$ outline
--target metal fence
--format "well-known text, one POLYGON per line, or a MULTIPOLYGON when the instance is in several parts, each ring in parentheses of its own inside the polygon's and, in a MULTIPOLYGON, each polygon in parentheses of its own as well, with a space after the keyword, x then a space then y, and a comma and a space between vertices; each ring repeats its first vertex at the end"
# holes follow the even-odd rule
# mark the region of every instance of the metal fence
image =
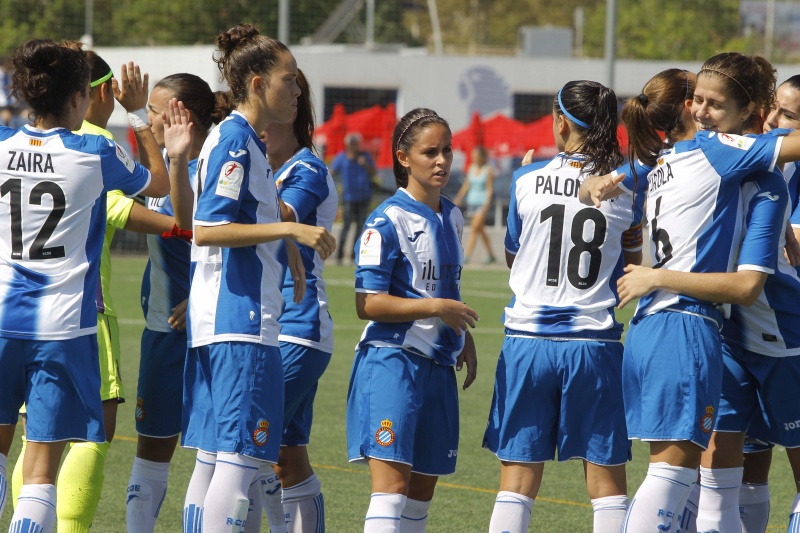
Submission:
POLYGON ((619 58, 700 60, 722 49, 736 49, 746 53, 758 53, 778 63, 800 60, 800 0, 777 1, 703 0, 563 0, 557 3, 545 0, 323 0, 123 0, 116 2, 95 2, 91 0, 1 0, 0 55, 9 53, 17 43, 33 36, 60 39, 82 39, 98 46, 210 44, 217 33, 242 21, 254 22, 266 33, 284 38, 289 43, 346 43, 377 47, 422 47, 445 54, 522 55, 548 55, 598 58, 604 55, 604 32, 609 5, 615 5, 615 47, 619 58))

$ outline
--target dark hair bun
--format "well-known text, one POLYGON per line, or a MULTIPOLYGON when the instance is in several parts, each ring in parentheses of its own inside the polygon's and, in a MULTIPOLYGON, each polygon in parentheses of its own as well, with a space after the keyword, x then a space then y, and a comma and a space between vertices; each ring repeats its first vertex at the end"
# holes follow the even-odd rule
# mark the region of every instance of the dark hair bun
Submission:
POLYGON ((218 34, 216 40, 217 48, 221 51, 223 56, 221 59, 224 61, 231 53, 235 49, 242 44, 254 38, 260 34, 259 30, 254 26, 247 23, 243 23, 218 34))

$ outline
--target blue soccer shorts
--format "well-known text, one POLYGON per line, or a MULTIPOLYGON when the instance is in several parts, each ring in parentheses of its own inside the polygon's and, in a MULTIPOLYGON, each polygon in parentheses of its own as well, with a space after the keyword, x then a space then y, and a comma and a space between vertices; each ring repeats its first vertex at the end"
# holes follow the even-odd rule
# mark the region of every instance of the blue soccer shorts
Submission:
POLYGON ((800 402, 796 398, 800 385, 800 356, 776 357, 765 356, 726 342, 723 346, 724 371, 719 416, 714 430, 724 432, 738 432, 747 431, 748 435, 762 442, 780 445, 789 448, 800 447, 800 402))
POLYGON ((182 445, 211 453, 223 452, 239 454, 274 463, 278 460, 283 422, 284 385, 280 351, 278 347, 245 342, 222 342, 188 349, 184 375, 183 428, 182 445))
POLYGON ((329 364, 332 354, 309 347, 287 342, 281 342, 280 347, 283 363, 285 391, 284 410, 284 427, 282 445, 287 446, 306 446, 309 441, 313 417, 313 405, 319 380, 329 364))
POLYGON ((104 442, 103 411, 100 393, 100 374, 97 339, 96 335, 85 335, 73 339, 43 341, 0 338, 0 373, 2 380, 0 387, 0 424, 16 424, 23 401, 27 405, 26 439, 33 442, 51 442, 69 440, 104 442))
POLYGON ((618 341, 600 340, 556 340, 521 335, 506 336, 497 366, 493 399, 483 444, 505 462, 535 463, 553 460, 557 450, 559 461, 580 458, 599 465, 623 465, 631 456, 631 446, 626 430, 621 378, 623 345, 618 341))
POLYGON ((173 437, 181 432, 182 416, 183 378, 187 349, 187 336, 185 332, 165 332, 155 331, 145 328, 142 334, 137 397, 135 412, 136 430, 141 435, 158 438, 173 437))
POLYGON ((716 420, 721 387, 722 369, 721 342, 718 325, 722 316, 710 305, 697 304, 696 308, 687 306, 686 312, 663 310, 632 322, 627 334, 623 362, 623 391, 629 437, 649 441, 691 441, 706 449, 716 420))
POLYGON ((396 347, 365 346, 357 351, 351 376, 347 405, 347 436, 349 461, 356 461, 367 458, 408 464, 415 473, 434 476, 446 475, 455 472, 459 434, 459 418, 457 384, 453 367, 439 365, 431 359, 396 347))

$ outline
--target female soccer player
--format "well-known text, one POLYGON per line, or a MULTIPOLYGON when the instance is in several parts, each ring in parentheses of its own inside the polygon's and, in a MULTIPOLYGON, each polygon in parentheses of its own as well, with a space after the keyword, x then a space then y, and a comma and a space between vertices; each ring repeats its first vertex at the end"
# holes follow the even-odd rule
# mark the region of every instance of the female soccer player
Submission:
POLYGON ((639 251, 639 246, 624 246, 623 233, 640 227, 644 196, 629 193, 597 211, 582 205, 577 197, 581 180, 590 173, 607 173, 623 162, 617 137, 617 100, 613 91, 593 81, 573 81, 561 88, 553 104, 554 136, 561 153, 551 161, 524 166, 514 173, 505 245, 514 300, 505 310, 506 336, 497 367, 494 397, 483 444, 502 460, 500 491, 496 500, 489 532, 527 531, 533 503, 540 487, 545 461, 552 460, 557 449, 560 460, 580 458, 584 461, 587 489, 594 508, 594 531, 619 531, 627 506, 624 463, 631 457, 622 398, 621 369, 622 362, 621 325, 615 321, 613 309, 617 301, 612 284, 622 273, 623 253, 639 251))
POLYGON ((458 407, 457 386, 453 369, 466 363, 468 371, 464 389, 474 381, 476 369, 475 347, 467 327, 474 327, 478 314, 460 300, 463 218, 459 209, 440 193, 448 182, 452 160, 451 132, 447 122, 430 109, 418 108, 407 113, 398 123, 393 134, 394 174, 399 190, 372 213, 356 246, 356 308, 360 319, 369 320, 357 350, 348 393, 347 420, 348 454, 351 461, 367 459, 372 477, 372 495, 365 522, 364 532, 424 531, 430 502, 439 476, 454 473, 458 447, 458 407))
MULTIPOLYGON (((271 122, 290 122, 296 112, 298 90, 296 61, 284 44, 260 34, 256 28, 244 23, 219 34, 216 40, 219 54, 216 60, 229 87, 236 110, 208 135, 198 159, 197 185, 191 282, 187 325, 189 349, 185 373, 183 445, 198 449, 198 460, 187 494, 184 518, 185 531, 224 531, 246 522, 248 490, 262 461, 278 462, 280 439, 274 435, 283 425, 283 376, 278 337, 281 308, 282 267, 278 259, 279 240, 293 239, 316 250, 324 260, 335 248, 335 241, 326 229, 297 223, 282 222, 276 186, 258 134, 271 122)), ((290 256, 289 266, 302 278, 302 260, 290 256)), ((304 283, 298 283, 298 293, 305 292, 304 283)))
MULTIPOLYGON (((722 369, 719 329, 722 325, 722 312, 711 302, 720 301, 710 294, 713 278, 686 277, 688 272, 724 273, 731 270, 741 233, 740 186, 753 171, 771 171, 776 163, 797 157, 798 136, 749 138, 716 132, 740 133, 754 112, 771 103, 775 72, 765 60, 729 53, 711 58, 700 72, 692 106, 684 108, 673 120, 685 122, 687 131, 672 148, 661 152, 657 166, 648 176, 647 216, 651 227, 651 252, 656 270, 628 267, 629 273, 618 281, 621 305, 642 294, 626 342, 623 377, 629 436, 650 441, 651 453, 649 473, 631 504, 624 531, 654 531, 675 526, 696 475, 702 450, 707 446, 717 416, 722 369), (691 291, 677 291, 657 285, 649 294, 632 286, 636 278, 650 273, 668 279, 688 279, 696 282, 691 291), (692 110, 701 107, 709 109, 694 121, 692 110), (699 131, 695 136, 687 132, 696 124, 699 131), (664 338, 673 338, 675 342, 663 343, 664 338), (701 78, 709 82, 700 89, 701 78)), ((765 258, 754 258, 752 266, 739 264, 740 282, 727 285, 728 302, 744 302, 758 294, 764 277, 765 258)), ((659 128, 653 122, 627 123, 630 137, 655 135, 659 128)), ((662 109, 680 109, 676 99, 655 99, 645 96, 655 115, 662 109)), ((712 476, 704 479, 704 484, 725 484, 712 476)))
MULTIPOLYGON (((66 442, 76 440, 103 443, 105 439, 98 364, 96 292, 105 218, 105 191, 119 189, 130 196, 140 193, 162 195, 169 191, 168 176, 150 131, 138 131, 144 158, 151 162, 151 172, 134 162, 121 147, 101 137, 75 135, 89 108, 90 69, 83 52, 48 40, 30 40, 19 47, 13 55, 15 92, 33 109, 34 123, 19 130, 0 129, 5 159, 0 184, 0 220, 10 238, 1 244, 0 289, 2 300, 0 322, 0 371, 8 379, 0 394, 0 462, 3 468, 21 403, 27 403, 27 447, 23 467, 23 482, 11 529, 34 523, 43 531, 53 531, 56 515, 55 477, 66 442)), ((119 99, 129 111, 138 110, 138 97, 145 78, 133 64, 121 71, 119 99)))
POLYGON ((167 150, 172 187, 178 193, 162 198, 148 198, 148 212, 167 220, 167 229, 148 236, 149 259, 142 282, 142 304, 146 322, 142 337, 138 388, 135 414, 138 439, 136 456, 127 488, 127 530, 131 533, 152 532, 167 489, 169 465, 181 430, 182 380, 175 384, 175 376, 182 376, 186 358, 185 311, 189 290, 191 223, 193 196, 192 187, 196 185, 196 164, 203 144, 211 127, 224 119, 230 110, 224 95, 213 93, 207 83, 194 74, 180 73, 161 79, 151 92, 148 104, 148 122, 159 145, 165 149, 165 128, 179 120, 180 111, 175 102, 180 101, 193 128, 181 145, 167 150))
POLYGON ((466 200, 467 217, 470 221, 470 235, 465 252, 465 264, 469 261, 479 236, 487 250, 486 264, 494 263, 495 259, 485 227, 486 219, 492 202, 494 176, 492 168, 488 161, 486 148, 477 146, 473 151, 472 161, 464 181, 454 201, 455 205, 461 205, 462 200, 466 200))
MULTIPOLYGON (((800 337, 793 333, 800 321, 795 303, 800 294, 800 280, 782 252, 785 244, 781 230, 789 216, 785 209, 796 209, 797 185, 793 181, 794 163, 785 177, 794 190, 786 202, 787 188, 782 177, 775 175, 747 181, 743 186, 746 225, 744 239, 738 254, 738 272, 719 276, 728 280, 713 293, 713 285, 703 273, 693 275, 705 284, 705 294, 694 294, 692 286, 673 282, 668 288, 694 296, 714 296, 713 301, 728 301, 733 293, 731 286, 750 286, 745 276, 755 277, 744 270, 757 270, 760 283, 747 299, 734 305, 722 330, 723 344, 722 393, 716 421, 708 449, 701 458, 701 486, 697 519, 698 530, 736 531, 742 526, 748 531, 764 531, 768 518, 768 510, 758 504, 763 503, 767 471, 763 473, 763 485, 743 485, 743 454, 745 433, 763 442, 785 446, 796 477, 800 477, 800 439, 784 424, 800 419, 800 410, 795 402, 785 402, 786 395, 800 386, 800 337)), ((696 121, 722 123, 716 99, 721 94, 735 95, 739 87, 720 74, 728 55, 710 59, 701 71, 692 112, 696 121)), ((785 89, 777 98, 776 111, 781 107, 781 97, 787 106, 791 106, 785 89)), ((795 501, 792 520, 796 521, 797 505, 795 501)), ((783 125, 792 127, 792 122, 780 120, 783 125)), ((773 123, 777 126, 779 121, 773 116, 773 123)))
MULTIPOLYGON (((271 470, 257 480, 260 494, 264 496, 272 533, 289 530, 296 533, 325 531, 324 504, 319 481, 310 465, 307 451, 312 421, 314 399, 319 379, 327 367, 333 351, 333 324, 329 314, 325 282, 322 277, 324 261, 312 247, 299 246, 306 277, 306 290, 301 303, 294 302, 295 283, 290 273, 286 272, 283 283, 284 310, 279 321, 281 325, 280 346, 283 363, 285 389, 283 433, 278 464, 275 468, 279 482, 271 470)), ((334 182, 326 166, 313 152, 314 115, 309 85, 302 72, 298 70, 297 82, 301 92, 294 121, 290 123, 271 122, 264 131, 262 138, 266 144, 269 162, 275 173, 281 205, 282 220, 323 227, 330 232, 337 211, 338 197, 334 182)), ((251 515, 247 530, 258 531, 259 520, 251 515)))

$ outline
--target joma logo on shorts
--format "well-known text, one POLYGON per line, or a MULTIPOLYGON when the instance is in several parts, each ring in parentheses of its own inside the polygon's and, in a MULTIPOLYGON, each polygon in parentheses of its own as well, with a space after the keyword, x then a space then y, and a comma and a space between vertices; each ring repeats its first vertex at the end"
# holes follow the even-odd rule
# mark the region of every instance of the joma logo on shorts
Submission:
POLYGON ((800 420, 797 420, 793 422, 784 422, 785 430, 792 430, 800 428, 800 420))

